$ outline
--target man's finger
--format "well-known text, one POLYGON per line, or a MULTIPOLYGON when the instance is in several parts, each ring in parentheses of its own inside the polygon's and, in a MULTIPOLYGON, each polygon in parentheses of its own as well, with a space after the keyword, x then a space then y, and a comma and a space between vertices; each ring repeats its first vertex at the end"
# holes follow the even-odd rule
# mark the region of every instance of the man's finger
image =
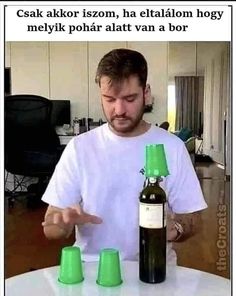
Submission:
POLYGON ((42 226, 47 226, 61 223, 62 221, 61 213, 53 213, 48 215, 47 215, 45 219, 42 223, 42 226))
POLYGON ((88 223, 97 224, 101 224, 103 222, 101 218, 97 216, 89 214, 83 211, 82 207, 79 205, 75 205, 70 208, 73 208, 77 212, 79 216, 76 224, 83 224, 88 223))
POLYGON ((61 213, 57 212, 59 213, 55 213, 53 216, 53 224, 60 224, 62 221, 62 217, 61 213))
POLYGON ((77 205, 73 205, 71 208, 75 210, 77 213, 78 215, 79 213, 79 215, 83 213, 83 211, 80 205, 76 204, 77 205))
POLYGON ((74 224, 76 223, 76 219, 77 219, 79 215, 75 209, 73 208, 66 208, 62 213, 63 218, 63 222, 67 224, 74 224))
POLYGON ((85 213, 80 217, 83 219, 83 223, 89 223, 96 224, 100 224, 104 221, 99 217, 94 215, 90 215, 90 214, 85 213))

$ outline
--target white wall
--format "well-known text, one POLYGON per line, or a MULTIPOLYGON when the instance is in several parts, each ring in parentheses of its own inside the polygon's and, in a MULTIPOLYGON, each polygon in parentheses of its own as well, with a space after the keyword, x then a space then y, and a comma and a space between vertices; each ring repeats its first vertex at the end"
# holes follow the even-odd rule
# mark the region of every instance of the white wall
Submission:
POLYGON ((11 63, 10 57, 11 57, 10 49, 11 51, 10 44, 11 46, 10 42, 6 42, 8 43, 5 43, 5 67, 10 67, 11 63))
POLYGON ((63 99, 67 99, 71 100, 71 107, 72 119, 76 116, 81 117, 88 117, 88 82, 89 78, 88 74, 87 55, 88 46, 87 42, 50 42, 49 45, 49 61, 48 61, 50 69, 49 92, 49 98, 58 100, 63 99))
POLYGON ((10 62, 12 78, 12 94, 21 94, 25 93, 34 94, 38 94, 49 98, 49 51, 47 42, 27 42, 27 47, 25 42, 11 42, 10 62))
POLYGON ((97 120, 101 118, 105 119, 100 104, 100 100, 98 88, 94 81, 97 64, 104 54, 112 49, 120 47, 132 48, 138 50, 144 54, 149 64, 149 75, 148 79, 151 84, 152 93, 155 98, 154 108, 153 112, 145 115, 146 119, 154 123, 161 122, 167 119, 167 59, 168 57, 167 42, 11 42, 6 44, 6 66, 10 66, 12 70, 12 93, 15 94, 25 93, 41 95, 51 99, 67 99, 71 100, 72 110, 72 118, 76 116, 81 117, 91 117, 97 120))
POLYGON ((169 48, 168 71, 168 77, 170 82, 174 80, 174 76, 189 76, 194 75, 203 76, 205 72, 205 68, 208 61, 220 51, 224 48, 226 42, 169 42, 169 48))
POLYGON ((195 42, 169 42, 169 49, 168 70, 168 76, 169 82, 174 82, 174 77, 177 76, 188 76, 195 75, 196 73, 196 46, 195 42))

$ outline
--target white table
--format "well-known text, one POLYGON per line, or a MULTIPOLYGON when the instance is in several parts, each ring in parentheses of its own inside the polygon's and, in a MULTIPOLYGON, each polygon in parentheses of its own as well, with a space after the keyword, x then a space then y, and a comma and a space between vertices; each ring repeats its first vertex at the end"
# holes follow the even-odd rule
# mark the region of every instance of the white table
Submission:
POLYGON ((160 284, 146 284, 140 281, 138 277, 138 262, 133 262, 125 261, 121 263, 123 283, 119 286, 115 287, 103 287, 96 284, 96 279, 98 263, 96 262, 83 264, 85 280, 81 283, 72 285, 66 285, 58 282, 58 276, 59 266, 33 271, 10 278, 6 279, 5 290, 5 295, 10 296, 28 295, 33 296, 82 296, 153 296, 157 295, 166 296, 176 296, 180 295, 197 296, 227 296, 231 295, 231 289, 230 280, 222 277, 192 269, 176 266, 168 266, 167 271, 167 276, 166 281, 160 284))

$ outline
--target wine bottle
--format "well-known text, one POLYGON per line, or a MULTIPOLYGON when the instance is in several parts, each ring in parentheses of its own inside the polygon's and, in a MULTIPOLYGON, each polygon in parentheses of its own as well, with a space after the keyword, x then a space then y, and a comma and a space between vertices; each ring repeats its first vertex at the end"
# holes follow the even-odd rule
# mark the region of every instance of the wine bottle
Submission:
POLYGON ((78 135, 80 132, 80 127, 79 120, 76 116, 75 119, 73 121, 73 131, 74 135, 78 135))
POLYGON ((145 173, 146 177, 145 186, 140 194, 139 221, 140 236, 139 239, 139 277, 141 281, 148 283, 159 283, 164 281, 166 277, 166 214, 166 195, 164 191, 160 186, 161 176, 167 176, 169 173, 167 168, 164 150, 164 145, 148 145, 146 148, 146 160, 145 173))

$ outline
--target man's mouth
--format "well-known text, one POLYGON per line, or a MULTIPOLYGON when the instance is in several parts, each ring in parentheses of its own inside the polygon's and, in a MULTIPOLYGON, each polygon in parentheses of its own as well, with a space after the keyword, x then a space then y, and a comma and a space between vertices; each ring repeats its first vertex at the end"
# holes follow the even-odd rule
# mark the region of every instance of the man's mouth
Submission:
POLYGON ((129 118, 125 117, 115 117, 111 120, 115 121, 114 120, 121 122, 129 120, 129 118))

